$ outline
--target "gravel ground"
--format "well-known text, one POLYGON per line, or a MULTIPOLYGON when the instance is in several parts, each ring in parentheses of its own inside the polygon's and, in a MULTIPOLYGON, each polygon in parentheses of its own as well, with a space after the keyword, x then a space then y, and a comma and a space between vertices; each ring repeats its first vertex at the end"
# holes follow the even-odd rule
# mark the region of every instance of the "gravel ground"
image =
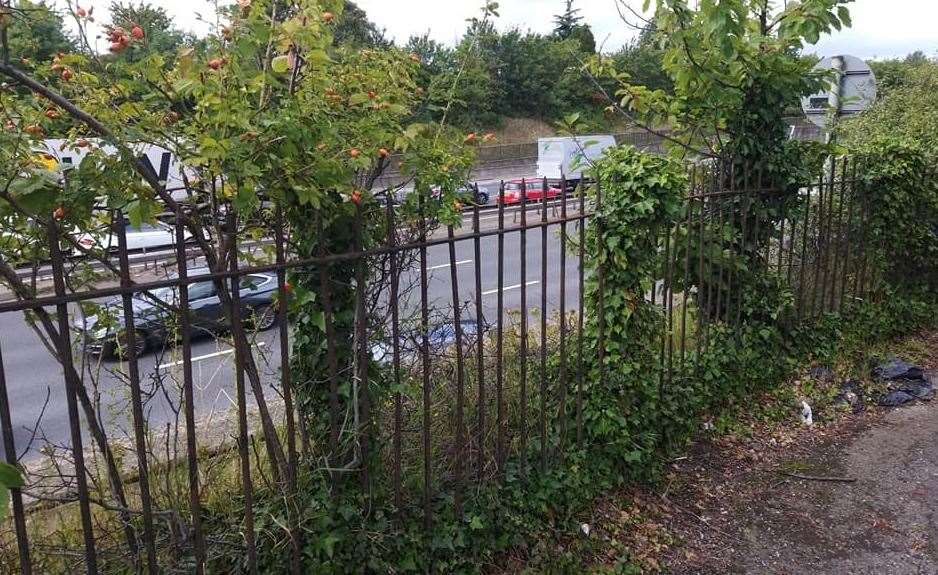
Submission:
MULTIPOLYGON (((663 572, 683 575, 728 573, 749 574, 868 574, 885 575, 938 574, 938 401, 891 409, 875 408, 819 428, 803 428, 786 437, 757 437, 738 445, 702 445, 674 468, 673 477, 679 478, 662 505, 670 511, 663 519, 671 540, 666 552, 659 557, 663 572), (792 475, 834 478, 853 481, 828 481, 800 479, 792 475)), ((934 377, 938 370, 938 337, 930 339, 931 359, 923 363, 934 377)))
POLYGON ((772 489, 761 490, 756 494, 760 500, 741 515, 745 546, 739 551, 734 569, 741 573, 890 574, 938 574, 938 520, 934 515, 938 499, 938 405, 919 404, 889 412, 879 422, 857 433, 840 452, 836 443, 812 457, 812 468, 823 468, 839 476, 857 479, 852 484, 791 479, 772 489))

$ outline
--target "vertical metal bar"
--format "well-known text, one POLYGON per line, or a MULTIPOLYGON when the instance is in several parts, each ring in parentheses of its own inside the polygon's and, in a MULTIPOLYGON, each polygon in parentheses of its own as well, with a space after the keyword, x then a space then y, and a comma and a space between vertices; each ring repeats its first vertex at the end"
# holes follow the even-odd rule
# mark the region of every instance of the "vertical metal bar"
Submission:
MULTIPOLYGON (((59 303, 56 307, 58 337, 55 342, 59 359, 63 366, 73 459, 78 493, 78 500, 83 534, 85 565, 88 574, 98 573, 93 527, 90 509, 90 501, 86 475, 80 423, 77 401, 77 389, 82 383, 76 380, 76 373, 73 365, 68 308, 66 303, 59 303)), ((55 295, 60 298, 66 295, 64 278, 63 259, 59 243, 59 232, 55 222, 50 219, 48 223, 48 236, 51 259, 55 295)))
MULTIPOLYGON (((725 251, 725 224, 727 196, 721 193, 717 197, 717 203, 718 207, 717 218, 719 253, 719 266, 717 272, 718 281, 717 282, 715 304, 715 320, 722 322, 726 320, 723 308, 725 296, 724 282, 726 270, 725 251)), ((720 179, 721 184, 719 192, 724 192, 723 179, 723 175, 721 172, 720 179)))
POLYGON ((464 463, 466 455, 465 442, 464 403, 464 373, 462 341, 463 337, 461 321, 457 266, 456 261, 454 231, 450 224, 447 228, 452 295, 453 315, 455 332, 456 378, 456 431, 454 504, 456 516, 462 517, 462 497, 464 489, 464 463))
POLYGON ((541 238, 541 278, 540 289, 541 293, 540 358, 540 412, 539 417, 541 452, 541 466, 542 472, 546 472, 548 455, 547 440, 547 419, 546 415, 547 407, 547 358, 546 354, 547 342, 547 289, 548 285, 547 266, 547 243, 548 239, 547 212, 547 200, 548 186, 547 179, 543 177, 542 182, 541 238))
POLYGON ((799 264, 799 285, 797 301, 797 320, 802 320, 805 315, 805 294, 806 288, 805 284, 806 270, 807 248, 810 224, 810 216, 813 194, 810 186, 806 191, 802 245, 801 254, 801 258, 799 264))
POLYGON ((520 330, 520 349, 519 353, 520 367, 520 451, 520 471, 522 476, 526 474, 527 454, 527 359, 528 354, 527 345, 528 315, 526 293, 527 268, 526 261, 527 244, 526 239, 527 181, 522 180, 521 200, 520 245, 520 303, 521 307, 520 330))
POLYGON ((293 500, 297 494, 297 477, 298 457, 296 447, 296 433, 295 414, 293 401, 290 364, 288 319, 289 291, 286 284, 285 226, 282 207, 278 204, 275 210, 275 254, 277 266, 278 301, 277 308, 281 370, 281 391, 284 403, 288 463, 286 484, 289 501, 287 517, 291 547, 290 570, 293 575, 300 575, 302 568, 301 564, 302 546, 300 539, 301 533, 298 524, 293 500))
MULTIPOLYGON (((134 320, 133 305, 133 296, 129 291, 122 294, 123 329, 126 341, 126 358, 128 362, 128 376, 130 385, 132 418, 140 488, 139 492, 144 526, 144 544, 146 549, 148 573, 157 573, 159 569, 156 554, 151 495, 149 483, 149 473, 146 452, 147 448, 145 427, 146 423, 143 411, 136 342, 138 336, 134 320)), ((120 284, 123 289, 133 286, 130 277, 126 229, 123 212, 117 211, 114 218, 117 223, 118 246, 120 273, 120 284)))
POLYGON ((604 295, 604 253, 606 248, 602 241, 603 236, 602 193, 601 183, 597 178, 596 185, 595 214, 596 218, 597 238, 599 238, 598 257, 596 269, 597 283, 597 307, 598 311, 597 332, 597 357, 599 368, 599 384, 601 388, 604 383, 605 375, 605 318, 604 295))
POLYGON ((503 394, 503 377, 504 373, 503 358, 504 325, 504 204, 504 181, 499 184, 497 253, 497 308, 496 375, 497 426, 496 453, 497 468, 500 478, 504 475, 505 452, 505 408, 503 394))
MULTIPOLYGON (((761 250, 761 228, 763 216, 761 209, 763 201, 763 166, 757 165, 756 172, 755 191, 753 195, 754 201, 752 218, 753 220, 753 237, 754 245, 753 254, 759 266, 762 266, 763 262, 761 250)), ((764 260, 766 272, 769 268, 768 256, 766 255, 764 260)))
POLYGON ((801 200, 802 194, 800 186, 795 193, 795 209, 791 219, 790 232, 790 243, 788 251, 787 282, 790 288, 794 290, 793 277, 793 267, 796 247, 798 223, 797 219, 798 209, 802 202, 801 200))
POLYGON ((403 403, 401 391, 400 338, 399 313, 399 272, 398 253, 395 248, 396 242, 396 224, 394 214, 393 201, 387 201, 387 243, 389 250, 390 292, 389 306, 391 310, 392 363, 394 387, 393 459, 393 482, 394 502, 396 510, 400 515, 402 508, 402 433, 403 403))
POLYGON ((576 366, 577 370, 576 377, 576 427, 577 445, 579 449, 583 449, 583 394, 584 372, 583 350, 584 346, 584 317, 585 253, 585 228, 586 224, 585 189, 581 182, 578 186, 579 190, 578 250, 578 296, 576 366))
POLYGON ((699 199, 700 210, 699 225, 697 240, 698 262, 697 261, 698 274, 696 298, 697 302, 697 325, 695 337, 696 353, 699 367, 704 341, 704 318, 710 302, 706 299, 706 287, 710 285, 709 279, 704 276, 705 264, 704 254, 705 250, 707 199, 703 190, 707 187, 706 182, 702 182, 701 191, 699 199))
MULTIPOLYGON (((239 438, 238 444, 241 467, 241 476, 245 510, 244 523, 244 536, 247 554, 248 571, 253 575, 258 573, 253 507, 253 490, 249 449, 249 436, 247 416, 247 403, 244 374, 245 354, 251 352, 242 348, 242 338, 234 338, 234 345, 236 384, 239 438)), ((237 216, 231 216, 229 233, 230 249, 229 257, 230 285, 231 320, 233 327, 241 323, 240 282, 237 241, 237 216)))
POLYGON ((567 220, 568 216, 567 207, 567 186, 565 178, 561 178, 561 218, 559 266, 560 279, 559 296, 559 360, 560 364, 558 377, 559 393, 559 412, 560 426, 559 455, 563 458, 567 429, 566 408, 567 394, 566 383, 567 379, 566 336, 566 278, 567 220))
POLYGON ((849 282, 849 276, 851 268, 851 244, 854 238, 853 230, 854 226, 854 212, 857 192, 856 177, 856 160, 850 162, 851 168, 850 193, 849 193, 846 230, 843 279, 841 287, 840 300, 840 309, 842 313, 846 297, 847 285, 849 282))
MULTIPOLYGON (((477 477, 480 482, 483 478, 485 458, 485 413, 487 408, 486 401, 484 353, 485 322, 482 303, 481 240, 478 235, 480 231, 479 206, 477 202, 473 204, 473 230, 476 235, 474 239, 475 295, 476 335, 476 354, 477 402, 478 417, 477 426, 477 477)), ((475 189, 478 193, 478 185, 475 189)))
POLYGON ((359 433, 359 440, 361 452, 361 483, 365 493, 370 495, 371 436, 372 432, 371 417, 371 398, 369 380, 370 357, 368 351, 368 320, 365 307, 366 275, 366 258, 361 253, 364 249, 362 215, 361 205, 356 203, 353 227, 354 239, 354 250, 359 254, 356 264, 355 276, 356 314, 356 325, 358 349, 354 351, 357 355, 360 413, 361 419, 359 433))
POLYGON ((431 394, 429 340, 428 276, 427 267, 427 222, 425 210, 425 191, 419 191, 418 206, 420 217, 420 271, 421 340, 423 413, 423 430, 422 428, 424 475, 423 497, 424 511, 424 526, 428 536, 432 527, 432 485, 431 481, 432 457, 430 432, 431 420, 431 394))
POLYGON ((277 309, 278 319, 281 362, 281 385, 286 415, 285 419, 289 465, 288 471, 292 485, 290 490, 295 489, 297 467, 296 430, 295 413, 292 395, 292 390, 289 347, 288 310, 289 302, 289 291, 286 280, 286 272, 285 225, 282 208, 279 204, 275 212, 275 243, 277 270, 278 292, 278 304, 277 309))
MULTIPOLYGON (((13 520, 16 537, 20 571, 21 575, 31 575, 32 571, 25 514, 21 490, 17 488, 10 488, 13 512, 13 520)), ((6 463, 12 466, 17 466, 17 455, 14 442, 12 420, 2 353, 0 350, 0 429, 3 435, 4 455, 6 463)))
POLYGON ((840 190, 837 213, 837 240, 835 244, 832 275, 830 283, 831 287, 829 310, 833 311, 837 303, 836 297, 838 284, 842 283, 840 276, 838 276, 839 265, 843 258, 840 255, 840 248, 844 242, 844 206, 846 195, 847 161, 845 156, 841 163, 841 173, 840 190))
POLYGON ((861 211, 860 216, 861 220, 860 243, 861 250, 860 265, 860 270, 857 279, 857 288, 856 293, 858 298, 865 299, 867 291, 866 288, 867 272, 869 261, 869 256, 867 252, 868 244, 868 227, 870 215, 870 198, 865 189, 861 199, 861 211))
POLYGON ((690 283, 689 279, 690 275, 690 242, 692 221, 693 207, 694 200, 690 196, 693 196, 696 182, 696 166, 693 166, 690 176, 690 187, 689 197, 685 199, 686 214, 683 228, 684 244, 684 264, 682 298, 681 327, 681 340, 680 359, 682 372, 684 371, 686 360, 687 312, 687 308, 689 297, 690 283))
POLYGON ((672 372, 674 368, 674 266, 677 259, 677 244, 674 240, 675 226, 667 222, 665 238, 664 257, 665 264, 664 289, 664 301, 662 301, 664 311, 668 316, 667 364, 665 381, 670 383, 672 372))
MULTIPOLYGON (((734 278, 737 258, 746 258, 746 214, 749 191, 747 189, 749 169, 748 163, 744 167, 744 180, 741 190, 736 183, 736 170, 735 162, 730 165, 729 188, 730 207, 728 220, 730 235, 730 253, 731 263, 727 274, 726 299, 726 320, 729 324, 732 320, 732 305, 734 294, 732 287, 734 278), (736 209, 737 203, 739 208, 739 216, 741 232, 737 235, 736 222, 736 209)), ((738 290, 740 301, 737 307, 737 317, 741 306, 742 290, 738 290)))
POLYGON ((824 241, 825 215, 825 190, 824 173, 822 172, 818 185, 818 193, 817 228, 817 255, 814 268, 814 276, 812 288, 810 296, 810 317, 814 319, 817 305, 818 290, 821 279, 821 268, 823 264, 824 241))
MULTIPOLYGON (((743 182, 739 193, 740 219, 740 236, 739 253, 736 255, 741 258, 747 267, 752 263, 748 261, 749 251, 749 238, 748 219, 751 200, 751 195, 759 193, 750 189, 750 167, 747 163, 744 168, 743 182)), ((736 311, 736 315, 733 323, 738 326, 742 320, 742 314, 744 290, 738 288, 736 311)), ((731 294, 728 301, 732 298, 731 294)))
POLYGON ((787 209, 787 198, 785 198, 783 194, 779 194, 779 201, 781 202, 780 211, 780 227, 778 248, 777 269, 777 273, 780 279, 783 274, 783 256, 786 231, 787 209))
POLYGON ((203 575, 206 560, 204 535, 202 525, 202 512, 200 498, 200 492, 194 406, 191 339, 191 325, 189 299, 188 268, 185 250, 185 232, 183 222, 184 214, 180 205, 176 211, 175 234, 178 284, 178 294, 180 314, 179 319, 183 361, 183 371, 184 413, 186 429, 186 446, 190 512, 192 516, 193 541, 197 575, 203 575))
MULTIPOLYGON (((318 275, 324 325, 327 343, 327 366, 329 378, 329 395, 330 423, 329 454, 326 460, 331 462, 338 454, 338 444, 340 432, 338 385, 338 362, 333 314, 332 312, 330 267, 329 263, 319 263, 318 268, 318 275)), ((325 233, 323 227, 322 214, 317 212, 316 217, 317 232, 320 238, 324 238, 325 233)), ((324 241, 320 239, 317 251, 321 257, 326 255, 324 241)))
POLYGON ((667 379, 668 373, 668 355, 669 341, 671 340, 673 328, 673 322, 670 312, 669 304, 670 276, 672 254, 671 249, 671 227, 670 222, 665 222, 664 231, 662 238, 664 242, 664 257, 662 269, 662 286, 661 293, 662 297, 661 306, 661 310, 665 316, 664 328, 661 341, 660 360, 660 369, 659 394, 660 394, 667 379))
POLYGON ((828 205, 827 210, 825 231, 823 243, 823 265, 821 286, 819 291, 820 297, 820 310, 822 314, 827 311, 827 289, 830 278, 830 260, 834 218, 833 216, 834 198, 836 186, 836 167, 837 161, 835 157, 831 157, 830 161, 828 205))
MULTIPOLYGON (((705 318, 705 345, 709 337, 709 324, 715 319, 716 307, 714 303, 715 280, 714 275, 714 257, 715 241, 714 236, 717 234, 720 208, 719 194, 720 186, 720 176, 719 167, 715 167, 710 181, 711 193, 707 199, 709 218, 704 241, 707 245, 706 269, 707 292, 705 318)), ((715 290, 720 290, 718 285, 715 290)))

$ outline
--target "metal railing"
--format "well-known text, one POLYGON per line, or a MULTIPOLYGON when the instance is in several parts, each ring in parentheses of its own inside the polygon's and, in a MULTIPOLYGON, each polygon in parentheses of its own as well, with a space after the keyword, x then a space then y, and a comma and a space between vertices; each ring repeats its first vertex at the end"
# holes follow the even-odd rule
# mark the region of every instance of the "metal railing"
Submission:
MULTIPOLYGON (((6 374, 0 353, 0 416, 6 460, 27 469, 27 489, 13 489, 12 535, 0 538, 0 560, 28 574, 79 557, 90 574, 123 565, 153 573, 170 568, 203 572, 208 561, 205 493, 217 483, 236 486, 244 511, 241 529, 246 571, 257 572, 255 497, 260 486, 293 501, 302 469, 322 470, 336 482, 358 475, 367 494, 386 492, 400 513, 419 513, 430 530, 441 494, 449 494, 459 515, 467 485, 501 480, 510 467, 523 475, 534 466, 544 470, 564 456, 571 424, 577 445, 583 443, 583 391, 593 359, 584 358, 584 330, 586 281, 595 273, 597 307, 603 310, 603 268, 587 270, 586 227, 602 209, 602 189, 551 198, 544 180, 523 188, 516 221, 508 222, 503 183, 496 211, 471 210, 468 224, 460 229, 399 212, 395 205, 364 204, 355 209, 356 243, 351 251, 297 258, 282 212, 274 211, 269 230, 274 247, 269 261, 240 262, 238 225, 231 213, 211 271, 191 273, 184 233, 190 214, 176 214, 176 276, 139 281, 131 273, 123 224, 119 226, 117 262, 104 265, 120 281, 117 285, 70 292, 61 247, 64 232, 54 220, 48 221, 48 243, 54 282, 53 295, 40 295, 20 284, 17 300, 0 302, 0 320, 27 311, 48 337, 63 377, 70 450, 67 465, 56 467, 62 489, 48 490, 31 474, 34 451, 14 442, 21 392, 30 374, 6 374), (82 305, 119 296, 117 338, 122 349, 137 350, 136 300, 155 297, 167 287, 176 295, 161 304, 178 334, 179 343, 162 346, 182 352, 178 387, 140 368, 145 359, 132 352, 112 366, 127 393, 131 431, 125 444, 114 437, 122 427, 104 421, 94 382, 89 382, 83 340, 72 331, 82 305), (217 441, 202 445, 193 342, 196 333, 191 287, 213 281, 228 325, 212 335, 231 339, 236 439, 230 450, 217 441), (324 441, 311 438, 297 402, 289 306, 295 295, 288 276, 300 272, 315 274, 325 342, 325 378, 318 383, 328 396, 324 441), (265 348, 275 363, 271 387, 263 384, 255 354, 259 353, 258 334, 244 326, 254 312, 240 280, 253 274, 272 274, 278 329, 265 348), (351 266, 354 286, 379 285, 374 292, 356 289, 351 356, 341 356, 342 336, 334 307, 335 266, 351 266), (80 526, 53 546, 42 534, 42 518, 51 505, 76 518, 80 526), (176 428, 159 437, 153 407, 175 391, 176 428), (372 245, 363 245, 361 229, 382 217, 388 237, 372 245), (220 475, 218 459, 234 454, 237 474, 220 475), (136 459, 128 471, 114 453, 118 447, 136 459), (156 456, 153 444, 166 441, 165 456, 156 456), (275 419, 272 402, 282 403, 282 415, 275 419), (392 357, 377 359, 377 344, 392 357), (267 445, 267 453, 257 453, 257 440, 267 445), (262 423, 251 423, 254 408, 262 423)), ((647 299, 661 310, 663 321, 658 369, 664 382, 693 375, 694 357, 707 349, 709 325, 747 322, 747 295, 740 287, 748 270, 757 265, 791 288, 798 321, 838 309, 870 292, 875 281, 866 253, 865 225, 870 211, 856 192, 856 166, 845 159, 832 161, 816 182, 786 190, 764 188, 761 174, 693 167, 681 217, 661 226, 658 242, 662 265, 647 299)), ((292 572, 301 572, 299 517, 287 513, 292 572)), ((602 355, 605 325, 598 314, 597 348, 602 355)), ((0 333, 0 351, 7 352, 15 342, 0 333)))

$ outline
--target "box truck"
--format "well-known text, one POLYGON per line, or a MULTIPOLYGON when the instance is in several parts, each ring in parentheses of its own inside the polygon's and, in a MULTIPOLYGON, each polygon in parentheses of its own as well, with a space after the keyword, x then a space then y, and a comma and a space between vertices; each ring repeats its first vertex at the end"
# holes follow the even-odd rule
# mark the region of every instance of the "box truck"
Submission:
POLYGON ((589 170, 593 162, 601 157, 606 149, 616 145, 614 135, 588 135, 586 136, 542 138, 538 139, 538 149, 537 172, 538 177, 553 180, 567 179, 568 185, 575 186, 589 170))

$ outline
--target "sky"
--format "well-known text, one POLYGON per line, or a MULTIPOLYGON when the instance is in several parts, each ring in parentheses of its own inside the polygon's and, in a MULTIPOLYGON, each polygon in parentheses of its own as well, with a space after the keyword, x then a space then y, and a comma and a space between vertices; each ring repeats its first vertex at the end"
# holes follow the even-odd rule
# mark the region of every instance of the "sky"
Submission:
MULTIPOLYGON (((938 55, 938 33, 934 30, 938 19, 938 0, 857 0, 850 5, 854 27, 825 38, 807 51, 822 55, 851 54, 864 59, 898 57, 919 49, 932 56, 938 55)), ((429 32, 431 37, 446 44, 454 44, 465 30, 466 19, 478 15, 482 0, 357 0, 358 5, 368 13, 370 19, 386 29, 388 36, 403 44, 411 36, 429 32)), ((636 33, 619 19, 615 0, 575 0, 574 5, 593 30, 597 43, 607 51, 616 50, 636 33)), ((563 11, 565 0, 501 0, 497 27, 504 29, 513 27, 545 33, 553 29, 553 15, 563 11)), ((198 11, 207 16, 212 10, 212 3, 205 0, 147 0, 153 4, 164 7, 175 20, 179 28, 203 34, 207 28, 195 18, 198 11)), ((101 1, 96 14, 102 20, 100 13, 109 0, 101 1)), ((639 8, 643 0, 626 0, 634 7, 639 8)), ((82 5, 93 0, 78 0, 82 5)), ((64 0, 55 0, 63 7, 64 0)))

